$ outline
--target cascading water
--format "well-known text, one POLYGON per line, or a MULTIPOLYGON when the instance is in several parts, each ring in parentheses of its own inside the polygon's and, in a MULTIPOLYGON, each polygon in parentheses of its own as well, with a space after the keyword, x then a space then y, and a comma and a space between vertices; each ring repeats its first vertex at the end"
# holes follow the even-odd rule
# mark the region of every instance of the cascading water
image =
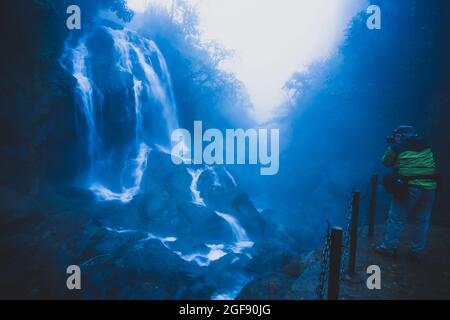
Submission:
POLYGON ((87 136, 87 142, 88 154, 91 166, 93 164, 99 142, 96 126, 93 85, 90 80, 90 68, 88 64, 89 53, 85 43, 85 39, 83 38, 77 48, 73 49, 72 53, 73 71, 73 75, 77 81, 77 92, 80 100, 79 104, 82 109, 83 114, 85 115, 87 136))
POLYGON ((200 191, 198 191, 197 185, 201 174, 203 173, 204 169, 199 169, 195 170, 191 169, 188 168, 187 170, 190 175, 191 175, 192 179, 191 186, 190 184, 191 195, 192 193, 193 203, 194 203, 200 206, 206 206, 204 201, 201 197, 200 195, 200 191))
POLYGON ((229 172, 226 168, 227 167, 224 167, 224 171, 232 183, 234 187, 235 186, 236 188, 237 184, 234 178, 229 172))
POLYGON ((208 166, 207 165, 207 170, 211 172, 213 176, 214 180, 213 185, 216 186, 221 186, 219 179, 219 178, 216 171, 215 171, 214 167, 208 166))
MULTIPOLYGON (((226 221, 229 225, 232 231, 235 240, 234 244, 228 246, 227 249, 236 254, 242 253, 246 249, 248 249, 254 246, 254 242, 250 240, 244 228, 240 224, 238 220, 234 217, 228 214, 222 213, 215 211, 215 213, 226 221)), ((250 278, 243 274, 236 274, 234 281, 229 283, 230 287, 227 289, 219 291, 213 294, 211 298, 213 300, 232 300, 236 298, 236 297, 247 282, 250 281, 250 278)), ((253 258, 247 253, 246 253, 249 258, 253 258)), ((232 262, 233 264, 238 258, 232 262)))
MULTIPOLYGON (((119 55, 118 65, 121 70, 133 76, 133 82, 139 81, 136 75, 136 68, 140 68, 144 75, 143 79, 144 87, 148 96, 152 96, 159 101, 162 107, 162 112, 166 125, 167 136, 169 141, 172 131, 178 127, 177 113, 170 74, 165 59, 156 44, 152 41, 141 37, 129 30, 116 30, 108 28, 108 31, 111 35, 114 41, 114 45, 119 55), (157 60, 161 75, 159 76, 152 65, 150 57, 156 55, 157 60)), ((142 123, 137 127, 142 128, 142 123)), ((141 111, 138 115, 141 116, 141 111)))
MULTIPOLYGON (((62 66, 76 78, 76 95, 82 122, 80 129, 89 163, 86 187, 93 191, 99 200, 114 200, 126 203, 130 201, 140 192, 152 150, 169 154, 171 149, 170 136, 173 130, 178 128, 177 112, 170 75, 164 57, 154 42, 144 38, 129 30, 101 26, 75 42, 68 40, 61 61, 62 66)), ((215 219, 219 226, 226 222, 233 234, 233 239, 210 239, 200 248, 184 249, 182 243, 186 240, 175 232, 176 236, 158 237, 147 231, 116 228, 107 228, 109 232, 142 234, 142 238, 136 246, 141 246, 150 240, 159 240, 163 246, 184 260, 206 268, 213 262, 232 254, 230 265, 246 256, 251 259, 249 252, 253 244, 237 219, 229 214, 220 213, 208 208, 200 193, 198 183, 202 174, 206 172, 211 176, 214 187, 222 189, 221 179, 232 182, 226 184, 236 186, 236 182, 229 172, 223 167, 224 173, 216 171, 217 167, 206 166, 201 168, 186 168, 192 179, 190 186, 192 202, 202 208, 202 212, 220 217, 215 219)), ((226 281, 222 291, 217 293, 213 298, 233 298, 248 280, 243 274, 234 281, 226 281)), ((99 255, 88 260, 85 264, 95 263, 99 255)))
POLYGON ((138 157, 134 159, 135 165, 135 169, 133 174, 134 178, 134 185, 129 188, 122 187, 122 192, 118 193, 113 192, 101 184, 99 183, 93 183, 90 188, 99 198, 106 200, 119 200, 125 203, 131 201, 135 195, 139 192, 142 179, 147 163, 148 156, 150 149, 145 143, 141 143, 139 148, 138 157))
POLYGON ((228 214, 222 213, 216 211, 216 214, 225 220, 230 226, 232 230, 235 240, 235 242, 231 250, 235 253, 241 253, 243 249, 247 248, 251 248, 254 244, 248 237, 246 232, 243 227, 239 224, 238 220, 232 216, 228 214))
MULTIPOLYGON (((88 154, 89 162, 87 185, 101 200, 118 200, 124 202, 130 202, 135 195, 139 193, 144 172, 147 166, 148 156, 151 151, 150 145, 162 145, 170 149, 170 136, 172 131, 178 127, 178 120, 176 106, 172 88, 172 83, 166 62, 160 50, 153 41, 146 39, 127 29, 115 29, 107 27, 101 27, 88 35, 81 38, 73 48, 68 40, 61 61, 62 66, 72 74, 77 81, 77 101, 84 119, 86 149, 88 154), (125 105, 120 106, 127 115, 132 112, 133 123, 125 123, 123 132, 130 126, 134 127, 134 136, 124 143, 120 150, 105 148, 107 137, 105 132, 109 125, 103 117, 104 111, 111 106, 102 104, 102 97, 110 93, 101 91, 95 81, 100 81, 98 76, 103 70, 93 69, 93 63, 97 57, 90 50, 90 42, 99 29, 112 38, 114 55, 111 66, 114 72, 123 83, 123 95, 132 90, 133 98, 130 102, 135 108, 129 108, 125 105), (111 180, 118 168, 121 173, 115 182, 111 180), (114 161, 120 163, 112 165, 114 161)), ((111 131, 118 131, 116 127, 111 131)))

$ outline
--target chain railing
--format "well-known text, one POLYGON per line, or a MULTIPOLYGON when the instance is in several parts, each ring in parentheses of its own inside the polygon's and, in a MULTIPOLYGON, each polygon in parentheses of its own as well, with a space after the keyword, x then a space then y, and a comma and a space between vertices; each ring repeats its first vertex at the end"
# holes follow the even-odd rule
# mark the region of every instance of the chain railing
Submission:
POLYGON ((316 290, 317 295, 321 301, 324 299, 327 283, 328 278, 329 256, 330 251, 331 235, 331 225, 329 221, 327 220, 328 227, 327 228, 325 239, 323 246, 321 258, 321 271, 319 279, 319 284, 316 290))
POLYGON ((353 190, 348 201, 347 209, 346 222, 345 221, 346 226, 344 230, 343 241, 343 250, 341 262, 340 280, 343 280, 345 277, 345 273, 347 269, 348 265, 349 248, 350 240, 351 223, 352 209, 352 202, 353 194, 353 190))
MULTIPOLYGON (((325 293, 331 289, 328 286, 329 281, 336 284, 345 279, 348 273, 351 277, 355 271, 356 253, 356 244, 357 238, 361 236, 361 233, 364 228, 357 228, 367 224, 369 229, 374 227, 369 225, 375 223, 369 220, 375 220, 369 215, 374 215, 373 208, 376 195, 373 189, 377 186, 374 182, 374 175, 371 182, 362 194, 353 189, 348 202, 344 231, 339 228, 339 242, 338 249, 340 254, 338 261, 332 262, 337 267, 333 267, 335 274, 330 276, 330 255, 331 251, 330 246, 332 241, 331 224, 327 219, 327 230, 323 246, 320 264, 321 269, 318 286, 316 290, 317 295, 322 301, 325 297, 325 293), (365 214, 360 214, 360 204, 368 202, 370 198, 370 204, 361 210, 365 214), (342 239, 342 247, 340 244, 342 239)), ((334 233, 336 228, 332 228, 334 233)))

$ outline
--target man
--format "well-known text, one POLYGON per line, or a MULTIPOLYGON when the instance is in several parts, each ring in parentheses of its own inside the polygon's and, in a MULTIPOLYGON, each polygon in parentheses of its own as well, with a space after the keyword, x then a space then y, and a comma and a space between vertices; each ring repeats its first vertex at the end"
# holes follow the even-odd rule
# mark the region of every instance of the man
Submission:
POLYGON ((429 145, 418 135, 413 127, 409 126, 399 126, 394 132, 392 144, 388 148, 382 160, 385 166, 393 168, 396 183, 403 184, 404 192, 394 192, 392 195, 392 201, 386 225, 385 233, 383 242, 374 250, 378 253, 387 256, 395 257, 396 255, 400 236, 405 226, 407 216, 413 217, 413 235, 409 250, 409 256, 415 260, 419 259, 421 254, 425 248, 426 244, 431 212, 435 197, 435 192, 437 185, 435 178, 435 163, 433 153, 429 145))

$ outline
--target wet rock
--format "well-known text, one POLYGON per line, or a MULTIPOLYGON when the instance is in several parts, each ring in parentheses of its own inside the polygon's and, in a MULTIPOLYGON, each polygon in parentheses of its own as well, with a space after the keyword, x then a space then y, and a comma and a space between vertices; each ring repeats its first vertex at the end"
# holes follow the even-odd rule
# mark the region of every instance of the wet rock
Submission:
POLYGON ((244 287, 237 297, 237 300, 284 300, 290 288, 293 279, 282 274, 276 273, 265 275, 265 276, 252 281, 244 287))

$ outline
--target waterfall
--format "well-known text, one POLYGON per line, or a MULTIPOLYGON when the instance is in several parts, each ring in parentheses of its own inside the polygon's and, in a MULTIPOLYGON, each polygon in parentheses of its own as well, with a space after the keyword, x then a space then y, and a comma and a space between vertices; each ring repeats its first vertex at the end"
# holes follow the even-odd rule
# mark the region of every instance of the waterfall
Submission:
POLYGON ((92 166, 94 162, 99 140, 96 125, 93 91, 93 86, 90 79, 89 54, 88 50, 85 44, 85 39, 83 38, 77 48, 72 51, 73 71, 73 75, 77 81, 77 91, 80 101, 80 106, 85 117, 86 122, 87 140, 88 156, 92 166))
POLYGON ((223 244, 215 245, 211 245, 207 244, 209 251, 205 253, 183 254, 178 251, 174 252, 184 260, 189 262, 193 261, 199 266, 204 267, 209 266, 210 262, 216 261, 220 259, 227 254, 224 250, 225 246, 223 244))
MULTIPOLYGON (((66 43, 60 63, 76 80, 77 103, 83 117, 85 132, 85 141, 89 162, 89 167, 86 182, 88 188, 95 193, 99 200, 118 200, 124 202, 129 202, 140 192, 143 176, 147 166, 148 156, 151 150, 150 145, 162 144, 170 148, 170 136, 173 130, 179 127, 171 77, 165 59, 158 47, 154 42, 126 29, 117 30, 107 27, 100 27, 89 34, 79 39, 75 46, 71 47, 69 39, 66 43), (102 72, 93 68, 96 55, 89 50, 90 41, 98 30, 110 36, 113 42, 114 60, 107 68, 113 68, 113 74, 117 73, 117 79, 122 79, 124 98, 128 89, 132 89, 134 99, 129 103, 134 105, 132 119, 136 119, 132 123, 124 121, 127 128, 133 126, 134 137, 128 146, 119 145, 116 150, 108 150, 104 148, 108 125, 100 115, 110 106, 102 104, 101 97, 109 92, 100 92, 99 86, 94 83, 94 79, 101 81, 97 75, 102 72), (110 181, 112 176, 117 173, 121 174, 115 181, 110 181), (131 79, 132 87, 125 81, 131 79), (121 161, 118 165, 111 162, 121 161), (117 167, 121 168, 118 172, 117 167)), ((123 110, 129 113, 127 106, 122 106, 123 110)))
POLYGON ((210 166, 207 166, 207 170, 211 172, 213 176, 214 180, 213 185, 216 186, 221 186, 219 178, 216 171, 215 172, 215 168, 210 166))
POLYGON ((192 179, 191 186, 190 184, 190 189, 192 194, 193 200, 194 203, 201 206, 206 206, 206 205, 200 195, 200 191, 198 191, 197 186, 200 175, 202 174, 204 170, 200 169, 196 170, 190 169, 188 167, 187 172, 191 175, 192 179))
POLYGON ((235 243, 233 248, 231 249, 235 253, 239 253, 245 248, 251 248, 254 244, 248 237, 245 230, 244 229, 239 223, 237 219, 232 216, 228 214, 221 213, 216 211, 216 214, 225 220, 230 226, 232 230, 235 239, 235 243))
MULTIPOLYGON (((177 237, 170 237, 172 236, 166 237, 159 237, 150 232, 144 232, 146 233, 146 237, 142 238, 139 242, 141 243, 137 246, 142 246, 142 243, 151 240, 159 240, 163 246, 164 246, 169 249, 170 249, 169 244, 177 241, 177 237)), ((104 228, 108 231, 120 234, 133 233, 138 234, 136 233, 143 232, 143 231, 131 229, 120 229, 109 227, 104 228)))
POLYGON ((144 87, 147 94, 157 99, 162 104, 162 111, 166 124, 167 135, 170 142, 170 136, 173 130, 179 127, 177 117, 176 106, 173 91, 173 87, 171 77, 165 59, 156 44, 152 41, 139 36, 134 32, 127 30, 115 30, 108 27, 108 31, 111 35, 114 41, 114 45, 119 55, 118 65, 121 70, 132 75, 135 82, 136 80, 135 69, 137 66, 143 71, 145 84, 144 87), (158 75, 149 60, 152 55, 156 55, 161 72, 161 76, 158 75))
POLYGON ((121 192, 117 193, 110 190, 101 184, 99 183, 94 183, 90 186, 90 190, 94 192, 100 199, 105 200, 118 200, 122 202, 126 203, 132 200, 135 195, 139 193, 141 183, 143 175, 147 165, 148 156, 150 149, 145 143, 141 143, 139 150, 138 157, 134 161, 135 165, 134 176, 134 185, 129 188, 123 187, 121 192))
POLYGON ((224 170, 226 174, 232 183, 234 187, 235 186, 236 188, 237 184, 234 178, 229 172, 226 168, 227 167, 223 167, 224 170))

